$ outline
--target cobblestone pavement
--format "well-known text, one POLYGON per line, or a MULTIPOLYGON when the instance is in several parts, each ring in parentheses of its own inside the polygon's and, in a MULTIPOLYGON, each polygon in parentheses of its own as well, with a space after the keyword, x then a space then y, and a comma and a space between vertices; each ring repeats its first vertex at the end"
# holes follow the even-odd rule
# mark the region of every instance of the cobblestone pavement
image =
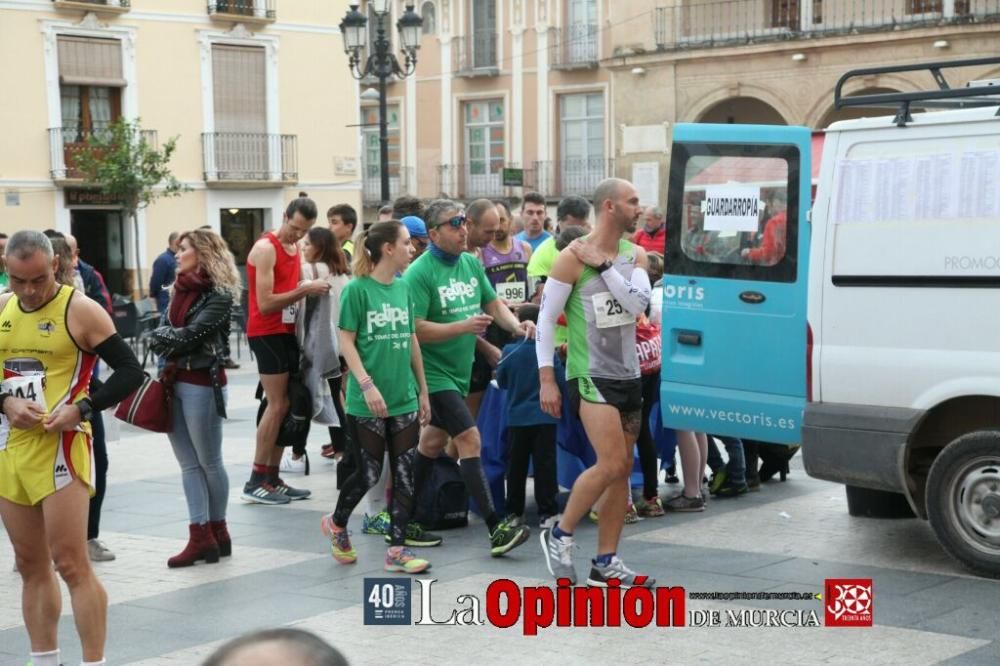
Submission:
MULTIPOLYGON (((710 501, 705 513, 670 515, 625 527, 621 553, 631 566, 653 574, 661 584, 684 587, 690 592, 822 592, 825 578, 871 578, 874 582, 874 628, 756 627, 613 628, 541 629, 537 636, 523 636, 521 626, 364 626, 362 581, 367 576, 382 576, 383 542, 360 532, 361 505, 351 525, 360 560, 353 566, 337 565, 317 527, 321 516, 331 510, 336 497, 334 467, 317 454, 326 432, 315 428, 310 440, 314 468, 310 476, 284 475, 292 484, 312 489, 312 499, 278 507, 247 505, 238 499, 252 456, 256 374, 244 369, 231 374, 229 421, 225 427, 224 451, 232 488, 229 516, 235 553, 218 564, 169 571, 165 560, 185 545, 187 520, 178 467, 165 437, 120 426, 118 439, 109 443, 111 468, 101 536, 118 560, 95 565, 110 597, 108 659, 110 664, 196 664, 223 641, 252 629, 281 625, 301 626, 323 636, 357 664, 538 663, 697 663, 701 662, 799 664, 1000 664, 1000 584, 968 576, 942 552, 926 522, 915 520, 882 521, 849 517, 842 487, 806 477, 796 457, 788 482, 766 483, 761 491, 735 499, 710 501)), ((467 529, 444 532, 444 546, 421 552, 433 562, 433 618, 447 618, 463 593, 483 597, 486 586, 496 578, 510 578, 525 586, 549 581, 536 538, 501 559, 489 558, 484 525, 476 520, 467 529)), ((20 583, 6 539, 0 545, 0 665, 24 665, 29 647, 20 614, 20 583)), ((814 611, 823 623, 822 601, 711 601, 688 599, 687 611, 718 611, 720 618, 753 608, 814 611)), ((79 663, 79 648, 65 591, 60 635, 64 664, 79 663)), ((583 572, 596 544, 596 528, 588 522, 578 529, 577 569, 583 572)), ((414 582, 413 621, 420 615, 420 589, 414 582)), ((680 487, 660 486, 664 496, 680 487)))

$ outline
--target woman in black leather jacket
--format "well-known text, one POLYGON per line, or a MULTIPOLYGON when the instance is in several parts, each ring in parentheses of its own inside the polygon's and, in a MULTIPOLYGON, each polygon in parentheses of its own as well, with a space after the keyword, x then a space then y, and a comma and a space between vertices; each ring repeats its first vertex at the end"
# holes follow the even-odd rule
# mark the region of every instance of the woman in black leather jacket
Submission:
POLYGON ((226 415, 226 377, 220 358, 229 336, 231 311, 241 289, 241 282, 231 253, 223 240, 212 231, 200 229, 182 234, 177 259, 177 277, 172 289, 166 324, 153 331, 151 346, 154 352, 166 358, 165 374, 173 379, 173 428, 169 438, 182 472, 183 486, 190 516, 189 542, 182 552, 168 560, 169 568, 191 566, 197 561, 215 562, 231 553, 231 541, 225 521, 229 489, 229 481, 222 460, 222 422, 226 415))

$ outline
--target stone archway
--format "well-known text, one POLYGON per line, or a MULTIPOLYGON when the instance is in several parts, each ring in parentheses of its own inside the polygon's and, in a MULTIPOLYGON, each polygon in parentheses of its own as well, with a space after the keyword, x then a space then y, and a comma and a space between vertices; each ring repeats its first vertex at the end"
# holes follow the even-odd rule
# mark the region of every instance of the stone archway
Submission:
MULTIPOLYGON (((834 122, 870 117, 893 115, 896 111, 888 107, 849 107, 838 109, 830 105, 820 118, 813 129, 818 130, 824 129, 834 122)), ((850 92, 851 95, 894 93, 899 91, 893 88, 885 87, 873 87, 850 92)))
POLYGON ((787 121, 778 110, 766 102, 754 97, 741 96, 727 98, 715 103, 699 115, 696 121, 700 123, 742 124, 787 125, 787 121))

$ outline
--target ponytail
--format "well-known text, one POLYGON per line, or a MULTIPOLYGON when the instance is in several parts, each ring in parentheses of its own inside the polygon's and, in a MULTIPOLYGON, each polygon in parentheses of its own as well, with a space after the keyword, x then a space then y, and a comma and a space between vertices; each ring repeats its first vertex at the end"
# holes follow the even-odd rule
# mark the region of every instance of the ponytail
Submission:
POLYGON ((393 220, 373 224, 358 235, 355 244, 355 251, 352 261, 352 272, 355 277, 368 276, 383 258, 382 248, 386 243, 395 244, 398 240, 400 231, 403 227, 401 222, 393 220))

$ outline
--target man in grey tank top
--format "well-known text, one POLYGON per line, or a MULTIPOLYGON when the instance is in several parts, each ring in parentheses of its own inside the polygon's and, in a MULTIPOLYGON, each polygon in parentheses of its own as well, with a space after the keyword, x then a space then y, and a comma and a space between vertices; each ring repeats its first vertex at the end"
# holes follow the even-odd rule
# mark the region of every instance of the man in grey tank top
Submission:
POLYGON ((606 496, 599 523, 597 556, 593 560, 588 585, 607 587, 608 581, 617 580, 621 587, 654 586, 655 579, 629 569, 617 555, 626 506, 633 447, 639 433, 642 401, 640 372, 635 344, 635 318, 646 310, 651 293, 645 251, 622 239, 623 233, 633 231, 641 212, 637 191, 629 181, 608 178, 599 185, 593 198, 597 222, 590 235, 572 242, 556 259, 544 290, 536 337, 536 350, 541 384, 540 399, 542 410, 558 419, 561 414, 561 397, 553 371, 554 330, 557 318, 565 310, 569 333, 567 371, 569 397, 597 454, 597 463, 577 478, 559 525, 540 534, 548 570, 557 578, 577 582, 572 560, 573 530, 602 495, 606 496))

